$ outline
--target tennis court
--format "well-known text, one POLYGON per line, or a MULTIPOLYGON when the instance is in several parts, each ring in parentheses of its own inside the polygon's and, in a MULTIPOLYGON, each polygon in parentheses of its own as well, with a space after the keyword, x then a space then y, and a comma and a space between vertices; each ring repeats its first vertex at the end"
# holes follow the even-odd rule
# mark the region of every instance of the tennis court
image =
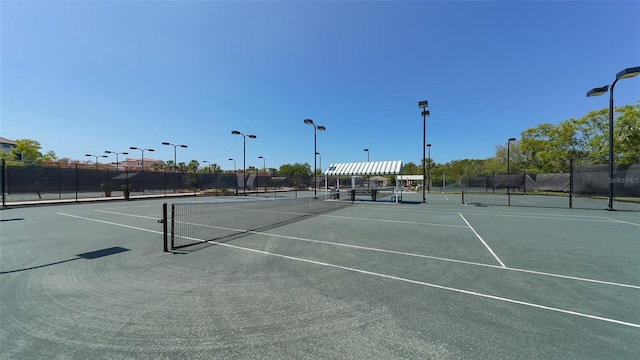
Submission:
MULTIPOLYGON (((427 204, 421 204, 422 194, 404 194, 401 205, 388 200, 364 201, 230 238, 167 252, 163 251, 162 203, 184 199, 116 201, 3 209, 0 213, 0 358, 15 359, 56 358, 162 359, 331 358, 378 359, 403 358, 444 359, 632 359, 640 352, 640 218, 637 212, 568 209, 462 205, 460 195, 427 194, 427 204)), ((217 201, 221 198, 191 198, 193 202, 217 201)))

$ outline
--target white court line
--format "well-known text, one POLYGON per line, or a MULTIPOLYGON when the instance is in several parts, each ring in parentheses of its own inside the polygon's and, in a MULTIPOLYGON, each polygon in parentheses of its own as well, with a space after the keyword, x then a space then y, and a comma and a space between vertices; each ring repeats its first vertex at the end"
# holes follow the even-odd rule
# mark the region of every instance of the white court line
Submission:
POLYGON ((159 216, 155 216, 155 217, 139 215, 123 213, 105 210, 94 209, 94 211, 99 212, 113 214, 141 218, 157 220, 161 217, 159 216))
POLYGON ((482 238, 469 223, 464 216, 460 213, 458 213, 460 216, 464 221, 477 237, 485 246, 494 257, 500 264, 503 268, 507 268, 504 264, 493 251, 488 245, 482 238))
POLYGON ((341 216, 331 215, 321 214, 317 216, 342 219, 357 220, 367 221, 384 222, 404 224, 423 225, 429 226, 446 227, 462 228, 466 228, 465 226, 459 225, 444 224, 432 223, 428 223, 408 221, 398 220, 391 220, 368 218, 341 216))
POLYGON ((604 217, 606 218, 604 219, 612 220, 610 221, 617 222, 632 225, 636 226, 640 226, 640 224, 626 221, 614 219, 604 217))
MULTIPOLYGON (((524 218, 558 220, 584 221, 589 222, 602 222, 607 223, 614 222, 616 220, 600 216, 589 216, 581 215, 563 214, 521 213, 515 214, 511 213, 497 212, 485 210, 471 210, 473 209, 468 207, 464 209, 466 213, 472 213, 480 215, 489 216, 515 217, 524 218)), ((457 209, 437 209, 439 210, 424 208, 413 208, 413 209, 405 207, 404 208, 392 206, 385 208, 385 211, 416 212, 424 212, 426 213, 433 212, 441 214, 444 213, 458 214, 461 210, 457 209)), ((378 205, 359 204, 358 206, 372 208, 379 208, 378 205)), ((560 210, 569 210, 567 209, 557 209, 560 210)))
MULTIPOLYGON (((640 324, 632 323, 578 312, 570 310, 567 310, 511 299, 454 288, 388 275, 337 265, 311 260, 273 253, 260 250, 252 249, 229 244, 212 241, 206 241, 206 242, 232 248, 242 250, 303 262, 345 270, 379 277, 406 282, 444 290, 476 296, 500 301, 532 307, 586 318, 608 322, 631 327, 640 328, 640 324)), ((57 214, 102 223, 155 233, 162 234, 162 232, 115 223, 58 212, 57 214)), ((205 242, 201 239, 190 238, 191 240, 205 242)), ((514 269, 504 268, 508 270, 516 270, 514 269)))
POLYGON ((441 195, 447 200, 449 200, 447 196, 444 194, 441 195))
POLYGON ((148 204, 150 205, 145 205, 127 206, 109 207, 108 209, 112 210, 119 209, 127 209, 138 208, 153 207, 155 208, 159 206, 158 204, 148 204))
MULTIPOLYGON (((532 270, 502 266, 452 259, 438 257, 420 254, 411 253, 347 244, 284 235, 255 231, 248 231, 240 229, 231 228, 216 226, 208 226, 206 227, 217 228, 233 231, 240 233, 244 232, 254 234, 316 243, 353 248, 363 250, 373 251, 394 254, 435 260, 484 267, 513 271, 538 275, 599 284, 636 289, 640 290, 640 286, 633 285, 608 281, 591 279, 559 274, 549 273, 532 270)), ((122 224, 89 218, 61 213, 58 214, 87 220, 119 226, 161 234, 162 232, 135 227, 122 224)), ((108 212, 121 215, 139 217, 150 219, 158 219, 149 217, 115 212, 108 212)), ((457 227, 468 228, 465 226, 453 226, 457 227)), ((324 217, 329 215, 320 215, 324 217)))
MULTIPOLYGON (((557 308, 501 297, 465 290, 404 278, 348 267, 312 260, 306 259, 259 250, 247 248, 220 242, 210 241, 206 242, 236 249, 249 251, 262 254, 323 266, 330 267, 353 272, 380 277, 439 289, 481 297, 536 308, 597 320, 608 322, 631 327, 640 328, 640 324, 633 323, 582 313, 575 311, 557 308)), ((190 240, 203 241, 197 239, 190 240)))
POLYGON ((84 217, 80 216, 57 212, 57 214, 70 217, 86 220, 102 223, 112 225, 128 228, 138 230, 154 233, 163 235, 163 231, 158 231, 137 227, 123 224, 112 222, 101 220, 84 217))
MULTIPOLYGON (((440 261, 464 264, 512 271, 565 279, 584 282, 636 289, 640 290, 640 286, 578 277, 566 275, 542 272, 533 270, 524 269, 473 262, 461 260, 444 258, 420 254, 410 253, 369 247, 311 239, 256 231, 248 231, 240 229, 231 228, 216 226, 208 226, 206 227, 216 228, 233 231, 240 233, 244 232, 254 234, 281 238, 308 242, 319 243, 328 245, 345 247, 371 251, 414 257, 436 260, 440 261)), ((151 230, 100 220, 67 214, 61 213, 57 214, 108 224, 130 228, 161 234, 162 232, 151 230)), ((115 214, 155 219, 147 217, 129 214, 112 212, 115 214)), ((456 226, 458 227, 467 228, 466 226, 456 226)), ((196 240, 201 242, 204 240, 196 240)))
MULTIPOLYGON (((611 282, 607 281, 583 278, 565 275, 541 272, 539 271, 500 266, 496 265, 473 262, 461 260, 451 259, 419 254, 369 247, 356 245, 317 240, 291 236, 269 233, 254 231, 248 231, 248 233, 294 240, 331 245, 385 253, 422 258, 448 262, 464 264, 468 265, 520 272, 544 276, 560 278, 578 281, 622 287, 631 288, 640 290, 640 286, 611 282)), ((228 230, 234 229, 224 228, 228 230)), ((242 230, 236 230, 240 232, 242 230)))

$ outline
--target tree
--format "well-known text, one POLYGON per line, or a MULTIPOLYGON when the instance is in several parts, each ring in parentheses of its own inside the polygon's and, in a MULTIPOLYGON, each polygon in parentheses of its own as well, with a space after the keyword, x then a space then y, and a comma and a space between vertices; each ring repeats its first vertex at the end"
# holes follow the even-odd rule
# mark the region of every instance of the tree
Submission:
POLYGON ((483 165, 485 175, 498 174, 506 174, 508 169, 513 173, 525 173, 523 172, 531 173, 536 172, 535 168, 529 169, 527 162, 528 157, 521 145, 519 140, 514 142, 510 142, 510 148, 507 150, 507 145, 497 145, 495 155, 493 158, 486 159, 483 165), (507 163, 507 154, 510 157, 508 164, 507 163))
POLYGON ((40 153, 41 145, 38 141, 30 139, 19 139, 15 140, 16 146, 11 149, 11 153, 2 153, 2 157, 7 161, 8 165, 31 165, 42 164, 46 162, 56 161, 57 159, 55 152, 49 151, 44 154, 40 153))
POLYGON ((222 168, 216 163, 212 163, 210 167, 213 173, 218 173, 222 172, 222 168))
POLYGON ((614 151, 621 163, 637 162, 640 161, 640 101, 635 105, 627 105, 616 109, 620 114, 616 119, 614 130, 614 151))
MULTIPOLYGON (((525 169, 529 172, 569 172, 569 159, 588 159, 593 163, 607 163, 609 154, 609 112, 608 107, 590 112, 579 119, 571 118, 555 125, 548 123, 541 124, 536 127, 524 130, 521 134, 520 146, 521 154, 524 158, 526 165, 525 169)), ((635 105, 626 105, 615 109, 614 130, 614 158, 619 162, 637 162, 640 157, 640 101, 635 105)), ((515 160, 515 165, 519 167, 519 162, 515 160)))
POLYGON ((312 174, 311 168, 308 163, 301 164, 303 163, 297 163, 293 164, 282 164, 278 171, 279 176, 307 176, 312 174))
POLYGON ((403 166, 403 174, 408 175, 417 175, 422 173, 422 172, 421 168, 416 165, 415 163, 411 162, 407 163, 403 166))
MULTIPOLYGON (((196 160, 191 160, 187 166, 186 164, 186 172, 193 173, 197 173, 198 170, 200 166, 198 161, 196 160)), ((183 164, 185 163, 181 163, 179 164, 183 164)))
MULTIPOLYGON (((579 128, 579 122, 574 119, 569 119, 557 125, 546 123, 526 130, 521 133, 520 147, 523 153, 531 154, 528 159, 530 165, 539 172, 568 172, 569 159, 578 157, 584 154, 584 147, 585 139, 579 139, 576 134, 579 128)), ((580 133, 587 133, 583 131, 580 133)))

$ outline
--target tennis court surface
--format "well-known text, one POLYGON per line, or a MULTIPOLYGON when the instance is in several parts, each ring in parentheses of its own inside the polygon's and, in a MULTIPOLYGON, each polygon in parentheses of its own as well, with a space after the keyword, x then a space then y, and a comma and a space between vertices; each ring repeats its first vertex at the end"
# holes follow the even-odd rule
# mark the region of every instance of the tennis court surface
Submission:
MULTIPOLYGON (((0 359, 58 358, 63 359, 214 359, 347 358, 366 359, 634 359, 640 354, 640 218, 637 212, 472 205, 462 206, 459 196, 427 194, 427 204, 421 204, 422 194, 404 194, 404 203, 363 201, 273 225, 242 229, 242 236, 230 236, 167 252, 163 251, 162 200, 116 201, 3 209, 0 213, 0 359)), ((245 210, 230 218, 227 228, 234 228, 242 219, 260 216, 245 210)), ((206 198, 192 198, 193 202, 212 201, 206 198)))

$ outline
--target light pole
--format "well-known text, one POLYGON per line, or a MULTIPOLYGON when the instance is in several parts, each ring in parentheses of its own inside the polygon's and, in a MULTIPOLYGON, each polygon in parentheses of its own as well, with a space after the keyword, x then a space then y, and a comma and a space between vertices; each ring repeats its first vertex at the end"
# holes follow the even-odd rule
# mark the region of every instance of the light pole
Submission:
POLYGON ((430 112, 426 109, 428 106, 428 99, 423 101, 419 101, 418 105, 420 109, 422 109, 421 115, 423 116, 423 139, 422 143, 423 147, 423 152, 422 156, 423 162, 423 185, 422 189, 423 195, 423 203, 426 203, 425 184, 426 186, 426 171, 425 166, 426 166, 425 162, 426 158, 425 154, 426 136, 426 117, 430 116, 430 112))
POLYGON ((313 120, 309 119, 304 119, 304 123, 310 125, 314 126, 314 197, 317 196, 317 174, 316 157, 317 149, 316 132, 319 131, 324 131, 327 129, 323 126, 314 124, 313 120))
POLYGON ((210 165, 207 165, 207 166, 211 172, 211 165, 209 161, 205 160, 203 162, 202 160, 203 164, 206 163, 210 165))
POLYGON ((148 151, 152 152, 155 151, 154 149, 150 148, 146 149, 137 147, 130 147, 131 150, 141 150, 141 164, 142 172, 142 192, 144 195, 144 151, 148 151))
MULTIPOLYGON (((259 159, 263 159, 263 172, 266 177, 266 159, 262 156, 258 156, 259 159)), ((256 185, 257 191, 259 190, 258 187, 258 178, 256 175, 256 185)), ((266 186, 265 188, 265 194, 266 192, 266 186)))
POLYGON ((516 138, 510 138, 508 139, 507 148, 507 169, 508 181, 507 186, 508 202, 508 206, 510 206, 510 187, 511 183, 510 179, 510 144, 511 142, 516 140, 516 138))
POLYGON ((128 152, 119 152, 109 151, 105 151, 105 153, 114 154, 116 155, 116 171, 118 171, 118 163, 119 165, 118 156, 119 154, 128 155, 128 152))
POLYGON ((427 190, 430 194, 431 177, 431 173, 430 168, 431 159, 430 152, 431 144, 427 144, 428 152, 428 158, 427 156, 428 161, 427 165, 428 169, 427 180, 427 190))
MULTIPOLYGON (((316 152, 316 156, 320 157, 319 158, 319 167, 321 171, 321 174, 323 174, 322 161, 321 153, 320 152, 316 152)), ((328 180, 325 174, 325 180, 324 178, 325 186, 325 193, 329 192, 328 191, 327 188, 328 184, 327 183, 328 180)))
POLYGON ((368 148, 365 148, 364 151, 367 152, 367 162, 371 161, 370 160, 370 156, 369 158, 370 153, 368 148))
POLYGON ((243 195, 246 196, 246 138, 248 137, 251 139, 255 139, 258 137, 254 135, 246 135, 238 131, 235 130, 231 132, 234 135, 239 135, 243 136, 243 195))
POLYGON ((99 166, 98 159, 99 157, 106 158, 107 158, 107 155, 99 155, 85 154, 85 156, 90 157, 95 157, 95 160, 96 170, 98 170, 98 164, 99 166))
POLYGON ((174 144, 167 142, 162 142, 162 145, 169 145, 174 147, 174 162, 173 167, 174 165, 174 171, 171 172, 175 172, 176 166, 177 168, 176 151, 177 147, 185 148, 189 147, 186 145, 182 145, 174 144))
POLYGON ((640 67, 634 67, 632 68, 627 68, 618 73, 613 83, 604 87, 594 88, 587 92, 587 97, 599 96, 605 93, 609 90, 610 91, 609 110, 609 173, 608 181, 609 189, 608 208, 605 210, 614 211, 613 205, 614 193, 613 179, 614 167, 613 131, 614 129, 614 87, 618 80, 623 79, 630 78, 640 74, 640 67))
POLYGON ((236 164, 236 160, 232 158, 227 159, 230 161, 233 161, 234 165, 235 183, 236 184, 235 189, 235 193, 237 197, 238 191, 238 186, 237 175, 236 164))

